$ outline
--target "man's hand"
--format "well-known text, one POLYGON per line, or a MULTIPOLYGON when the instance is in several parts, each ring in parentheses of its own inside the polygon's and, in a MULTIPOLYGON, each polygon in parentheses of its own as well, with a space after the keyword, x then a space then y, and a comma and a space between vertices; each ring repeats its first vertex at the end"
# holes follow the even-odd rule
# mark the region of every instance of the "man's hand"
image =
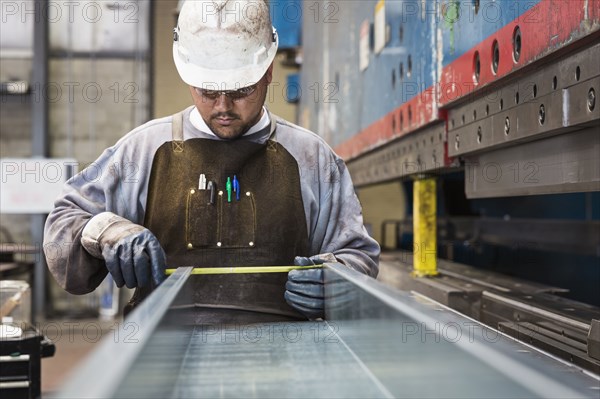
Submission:
POLYGON ((104 212, 93 217, 84 228, 81 241, 83 246, 91 255, 105 260, 106 266, 119 288, 125 285, 130 288, 151 286, 151 277, 154 285, 159 285, 165 278, 164 272, 166 263, 166 256, 157 239, 149 230, 128 220, 109 212, 104 212))
MULTIPOLYGON (((324 293, 323 268, 314 268, 316 269, 293 270, 288 273, 288 279, 284 296, 288 304, 312 320, 320 318, 324 318, 324 293)), ((333 254, 328 253, 313 256, 309 258, 305 257, 295 257, 294 264, 298 266, 307 266, 320 264, 337 261, 333 254)))

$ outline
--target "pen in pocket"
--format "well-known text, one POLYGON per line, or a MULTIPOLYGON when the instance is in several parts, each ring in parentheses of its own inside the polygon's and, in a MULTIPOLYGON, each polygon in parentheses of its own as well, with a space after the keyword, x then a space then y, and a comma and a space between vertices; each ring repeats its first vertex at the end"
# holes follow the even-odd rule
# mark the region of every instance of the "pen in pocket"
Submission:
POLYGON ((198 189, 201 190, 206 190, 207 188, 207 183, 205 174, 201 173, 199 177, 199 182, 198 189))
POLYGON ((216 184, 212 181, 208 181, 207 188, 210 192, 209 199, 209 204, 214 206, 215 200, 216 184))
POLYGON ((233 180, 233 190, 236 195, 236 200, 239 201, 240 199, 240 185, 236 175, 234 175, 233 180))

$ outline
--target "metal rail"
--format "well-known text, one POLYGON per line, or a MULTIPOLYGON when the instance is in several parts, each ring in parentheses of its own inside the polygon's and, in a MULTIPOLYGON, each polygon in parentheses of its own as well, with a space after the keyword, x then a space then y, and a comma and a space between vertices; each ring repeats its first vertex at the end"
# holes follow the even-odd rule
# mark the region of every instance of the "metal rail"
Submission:
POLYGON ((121 325, 113 337, 105 339, 95 351, 79 369, 74 378, 70 380, 58 394, 51 396, 58 399, 75 398, 111 398, 122 379, 124 379, 138 357, 149 341, 158 324, 169 308, 172 302, 192 271, 191 267, 186 268, 180 268, 161 285, 137 308, 130 315, 121 325))
POLYGON ((548 397, 596 397, 600 386, 599 377, 584 373, 580 368, 563 363, 426 298, 395 290, 340 264, 327 264, 325 270, 327 321, 190 326, 159 323, 174 296, 189 275, 189 269, 173 274, 128 320, 140 323, 140 340, 129 348, 121 342, 105 342, 68 385, 57 397, 181 398, 220 397, 548 397))

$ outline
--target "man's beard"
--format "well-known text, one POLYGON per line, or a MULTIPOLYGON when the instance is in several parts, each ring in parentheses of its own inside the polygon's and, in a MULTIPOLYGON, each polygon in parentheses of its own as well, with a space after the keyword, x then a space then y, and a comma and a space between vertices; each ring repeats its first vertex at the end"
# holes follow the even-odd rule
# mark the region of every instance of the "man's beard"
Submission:
POLYGON ((206 122, 208 126, 215 135, 220 138, 226 140, 234 140, 244 135, 253 125, 257 123, 261 115, 260 111, 258 114, 251 122, 242 125, 238 124, 241 119, 237 114, 230 112, 222 112, 210 116, 210 120, 206 122), (230 120, 231 124, 229 125, 223 125, 216 120, 219 118, 223 118, 226 120, 230 120))

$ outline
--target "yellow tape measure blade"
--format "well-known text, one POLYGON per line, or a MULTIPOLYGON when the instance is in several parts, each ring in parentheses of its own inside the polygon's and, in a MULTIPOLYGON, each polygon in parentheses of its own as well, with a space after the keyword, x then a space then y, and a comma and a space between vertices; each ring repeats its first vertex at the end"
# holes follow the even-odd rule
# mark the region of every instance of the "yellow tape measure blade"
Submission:
MULTIPOLYGON (((294 265, 290 266, 258 266, 236 267, 212 267, 192 268, 192 274, 200 274, 204 275, 213 274, 242 274, 265 273, 286 273, 292 270, 322 268, 322 265, 297 266, 294 265)), ((171 275, 177 270, 171 268, 165 270, 166 275, 171 275)))

